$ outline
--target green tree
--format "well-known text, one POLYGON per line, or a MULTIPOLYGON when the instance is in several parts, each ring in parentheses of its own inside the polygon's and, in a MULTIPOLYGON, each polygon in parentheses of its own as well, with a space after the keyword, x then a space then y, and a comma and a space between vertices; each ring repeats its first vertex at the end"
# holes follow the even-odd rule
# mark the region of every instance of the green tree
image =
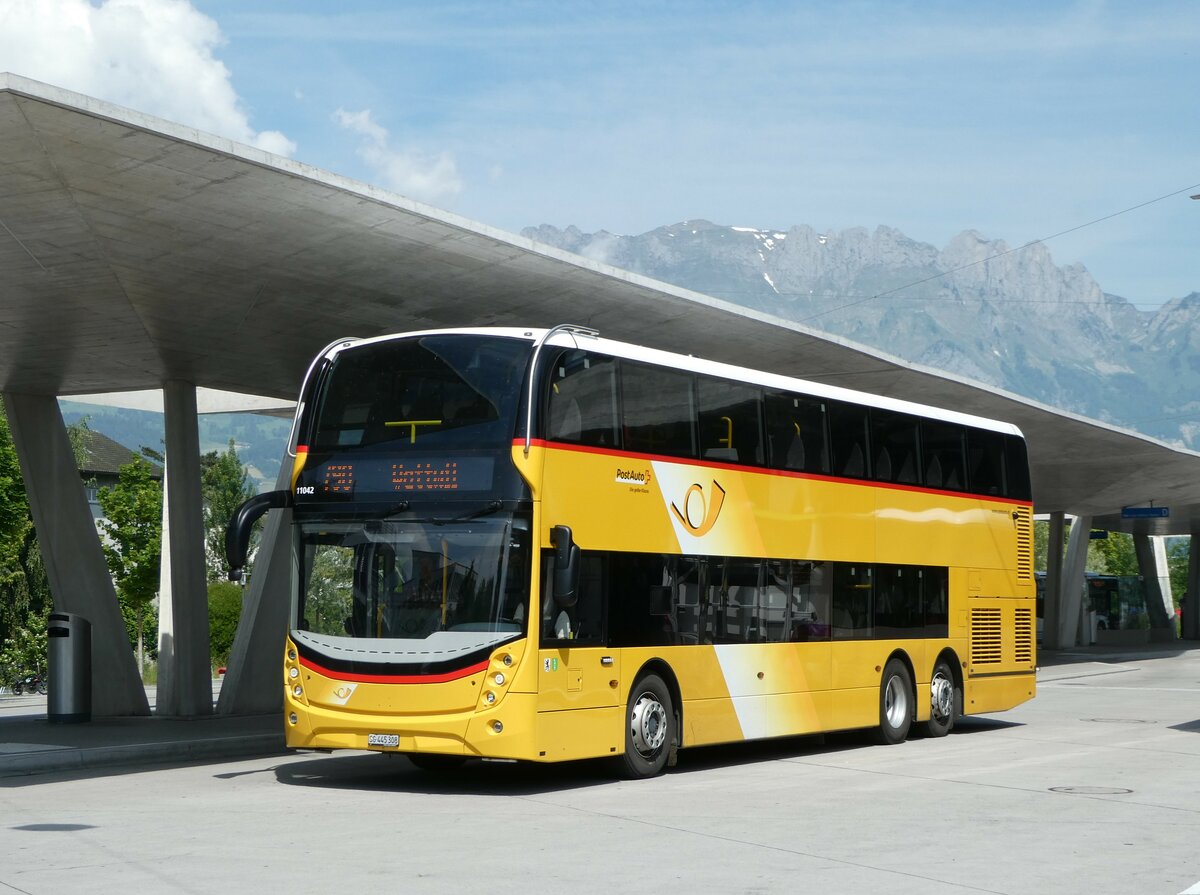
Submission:
POLYGON ((152 464, 140 457, 135 457, 131 462, 120 467, 118 483, 114 487, 100 489, 98 499, 105 516, 100 524, 105 537, 103 547, 108 566, 113 577, 122 611, 133 630, 131 638, 136 645, 139 668, 144 668, 144 635, 148 613, 159 588, 161 545, 162 485, 154 476, 152 464))
MULTIPOLYGON (((226 571, 225 548, 225 533, 229 522, 238 506, 255 493, 236 449, 234 440, 230 439, 227 450, 221 453, 214 451, 201 456, 201 473, 205 520, 206 561, 209 581, 224 580, 226 571)), ((251 551, 252 556, 254 542, 252 540, 251 551)))
POLYGON ((1131 535, 1121 532, 1109 532, 1108 537, 1090 542, 1087 570, 1097 573, 1118 576, 1137 576, 1139 571, 1133 539, 1131 535))
POLYGON ((0 682, 9 685, 29 674, 37 674, 45 678, 48 664, 47 649, 47 621, 51 606, 46 605, 39 611, 28 615, 22 624, 0 643, 0 682))
POLYGON ((227 666, 241 614, 243 591, 242 587, 234 583, 226 581, 219 581, 208 584, 210 648, 211 663, 215 666, 227 666))

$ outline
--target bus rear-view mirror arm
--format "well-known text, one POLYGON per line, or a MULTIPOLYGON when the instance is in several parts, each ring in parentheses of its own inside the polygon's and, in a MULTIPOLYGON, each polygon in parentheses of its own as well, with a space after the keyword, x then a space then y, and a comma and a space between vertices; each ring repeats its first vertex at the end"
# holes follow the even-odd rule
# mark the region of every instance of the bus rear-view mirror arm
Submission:
POLYGON ((553 588, 552 593, 555 604, 561 609, 569 609, 576 604, 578 593, 580 549, 573 541, 573 535, 569 526, 558 525, 551 528, 551 542, 554 548, 553 588))
POLYGON ((229 566, 228 577, 230 581, 240 581, 246 564, 251 533, 254 523, 270 509, 280 509, 292 506, 292 493, 288 490, 278 490, 254 496, 245 501, 234 511, 226 531, 225 542, 226 559, 229 566))

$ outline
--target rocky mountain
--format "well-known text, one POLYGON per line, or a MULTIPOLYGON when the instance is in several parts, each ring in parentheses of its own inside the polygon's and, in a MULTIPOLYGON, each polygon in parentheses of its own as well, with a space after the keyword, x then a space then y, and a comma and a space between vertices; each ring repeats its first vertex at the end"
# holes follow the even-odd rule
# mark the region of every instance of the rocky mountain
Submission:
POLYGON ((886 226, 821 233, 803 224, 783 231, 730 227, 696 219, 631 237, 543 225, 522 231, 526 237, 618 267, 799 322, 927 366, 962 375, 1055 406, 1194 448, 1200 447, 1200 292, 1171 301, 1154 313, 1140 311, 1122 297, 1106 294, 1082 265, 1057 266, 1041 243, 1014 248, 969 230, 939 249, 886 226))

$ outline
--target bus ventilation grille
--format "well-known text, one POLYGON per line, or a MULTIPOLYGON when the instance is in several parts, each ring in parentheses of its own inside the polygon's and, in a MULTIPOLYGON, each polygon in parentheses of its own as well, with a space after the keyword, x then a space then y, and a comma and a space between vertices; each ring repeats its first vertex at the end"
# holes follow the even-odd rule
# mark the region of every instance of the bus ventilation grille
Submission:
POLYGON ((1017 578, 1021 581, 1030 581, 1033 577, 1033 537, 1032 512, 1028 507, 1016 509, 1016 517, 1014 521, 1016 530, 1016 554, 1017 578))
POLYGON ((987 608, 979 607, 971 609, 971 638, 970 642, 971 662, 973 666, 1000 664, 1003 660, 1003 635, 1002 612, 1000 608, 987 608))
POLYGON ((1014 660, 1019 664, 1033 664, 1033 649, 1035 630, 1032 610, 1025 608, 1017 608, 1015 612, 1015 629, 1014 660))

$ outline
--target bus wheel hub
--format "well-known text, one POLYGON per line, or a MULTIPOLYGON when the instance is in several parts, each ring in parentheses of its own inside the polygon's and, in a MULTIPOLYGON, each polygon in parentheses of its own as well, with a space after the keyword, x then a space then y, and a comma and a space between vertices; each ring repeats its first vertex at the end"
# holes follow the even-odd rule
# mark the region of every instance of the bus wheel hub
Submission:
POLYGON ((640 696, 633 707, 631 719, 631 735, 636 749, 643 755, 651 755, 661 748, 665 740, 667 729, 666 711, 663 705, 651 694, 647 693, 640 696))

